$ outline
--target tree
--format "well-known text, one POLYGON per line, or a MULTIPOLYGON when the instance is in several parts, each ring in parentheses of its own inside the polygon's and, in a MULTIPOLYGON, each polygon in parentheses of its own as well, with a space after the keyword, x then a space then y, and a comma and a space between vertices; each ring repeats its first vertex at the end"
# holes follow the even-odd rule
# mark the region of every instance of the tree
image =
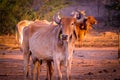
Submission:
POLYGON ((33 11, 30 9, 30 5, 32 4, 30 4, 32 0, 20 0, 22 1, 16 0, 0 0, 0 35, 3 34, 13 34, 15 31, 15 27, 18 21, 22 20, 23 19, 31 19, 33 18, 29 15, 33 14, 31 12, 30 14, 28 13, 33 11))
POLYGON ((0 35, 5 34, 14 34, 15 30, 15 27, 16 25, 19 21, 27 19, 28 20, 42 19, 51 20, 53 15, 60 9, 64 7, 70 3, 68 3, 64 2, 67 0, 40 0, 40 3, 37 3, 41 5, 37 11, 32 8, 33 3, 32 5, 32 3, 35 1, 38 1, 36 0, 0 0, 0 35))
MULTIPOLYGON (((107 5, 105 5, 106 8, 110 10, 115 10, 120 12, 120 0, 111 0, 111 4, 107 5)), ((118 26, 118 57, 120 61, 120 27, 119 23, 120 19, 119 18, 120 14, 118 13, 117 19, 118 23, 117 28, 118 26)))

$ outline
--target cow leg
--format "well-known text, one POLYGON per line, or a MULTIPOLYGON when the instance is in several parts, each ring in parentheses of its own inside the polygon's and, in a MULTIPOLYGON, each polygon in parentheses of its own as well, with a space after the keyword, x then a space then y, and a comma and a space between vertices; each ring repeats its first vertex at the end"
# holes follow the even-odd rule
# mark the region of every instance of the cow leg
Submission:
POLYGON ((78 33, 77 37, 77 41, 80 41, 80 35, 78 33))
POLYGON ((24 69, 25 77, 28 77, 29 73, 29 66, 30 56, 30 52, 28 51, 29 52, 24 51, 24 69))
POLYGON ((46 80, 50 80, 50 72, 49 67, 50 69, 50 64, 48 60, 47 62, 47 66, 46 64, 47 68, 47 75, 46 80))
POLYGON ((53 68, 52 61, 47 61, 47 76, 46 80, 52 80, 52 78, 54 70, 53 68))
POLYGON ((57 75, 56 76, 57 79, 54 80, 62 80, 62 74, 60 68, 60 61, 59 60, 55 60, 54 63, 54 67, 57 75))
POLYGON ((38 60, 34 62, 33 73, 33 80, 40 80, 39 76, 40 78, 40 62, 38 60))
POLYGON ((65 80, 71 80, 71 65, 72 59, 71 57, 68 61, 67 66, 67 79, 65 80))
POLYGON ((41 64, 43 63, 39 62, 38 65, 37 69, 38 75, 38 80, 40 80, 40 72, 41 64))

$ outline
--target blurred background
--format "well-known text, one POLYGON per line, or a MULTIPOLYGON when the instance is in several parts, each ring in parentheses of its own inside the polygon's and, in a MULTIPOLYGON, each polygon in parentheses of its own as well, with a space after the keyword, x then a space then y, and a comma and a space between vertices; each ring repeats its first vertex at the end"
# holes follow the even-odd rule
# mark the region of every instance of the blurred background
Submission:
POLYGON ((30 20, 41 19, 41 20, 45 19, 51 22, 53 15, 59 11, 61 11, 63 15, 71 16, 70 15, 71 11, 76 10, 74 9, 86 10, 86 15, 91 15, 95 17, 98 20, 97 29, 99 29, 100 32, 106 30, 106 29, 108 30, 113 29, 111 30, 116 31, 120 26, 120 0, 0 0, 0 35, 7 34, 14 34, 15 32, 15 27, 18 22, 22 20, 30 20), (110 27, 112 28, 109 28, 110 27))
MULTIPOLYGON (((0 80, 22 80, 24 79, 23 68, 23 55, 20 51, 18 42, 15 37, 15 31, 16 25, 19 21, 24 20, 36 20, 36 19, 52 21, 53 20, 53 16, 59 11, 61 11, 62 15, 65 16, 72 16, 70 15, 72 11, 78 9, 87 11, 86 12, 86 16, 90 16, 90 15, 95 17, 98 23, 99 24, 95 25, 94 29, 90 30, 89 31, 82 43, 82 47, 76 47, 73 55, 72 70, 72 80, 120 80, 120 28, 120 0, 0 0, 0 80), (118 62, 118 58, 119 56, 119 60, 118 62), (119 37, 118 35, 119 32, 119 37)), ((42 64, 42 73, 40 77, 41 80, 45 80, 46 74, 46 64, 42 64)), ((79 46, 79 42, 76 42, 76 46, 79 46)), ((65 74, 62 75, 65 76, 65 74)))

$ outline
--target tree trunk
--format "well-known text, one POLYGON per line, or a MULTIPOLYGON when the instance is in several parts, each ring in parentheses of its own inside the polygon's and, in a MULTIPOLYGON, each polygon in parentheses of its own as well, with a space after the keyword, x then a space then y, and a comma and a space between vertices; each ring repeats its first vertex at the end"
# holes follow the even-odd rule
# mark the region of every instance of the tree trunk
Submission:
POLYGON ((120 61, 120 29, 119 27, 118 36, 118 57, 120 61))

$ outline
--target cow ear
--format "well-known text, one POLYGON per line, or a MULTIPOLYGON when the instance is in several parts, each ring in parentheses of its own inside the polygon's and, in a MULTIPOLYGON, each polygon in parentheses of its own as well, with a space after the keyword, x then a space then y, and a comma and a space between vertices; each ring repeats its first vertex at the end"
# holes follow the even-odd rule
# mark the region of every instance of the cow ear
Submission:
POLYGON ((54 16, 53 17, 54 21, 58 24, 62 23, 61 22, 60 12, 59 12, 54 16))
POLYGON ((70 15, 73 16, 75 13, 75 11, 72 11, 70 15))
POLYGON ((79 14, 75 11, 72 11, 71 14, 72 17, 73 15, 73 18, 76 18, 76 15, 79 14))

